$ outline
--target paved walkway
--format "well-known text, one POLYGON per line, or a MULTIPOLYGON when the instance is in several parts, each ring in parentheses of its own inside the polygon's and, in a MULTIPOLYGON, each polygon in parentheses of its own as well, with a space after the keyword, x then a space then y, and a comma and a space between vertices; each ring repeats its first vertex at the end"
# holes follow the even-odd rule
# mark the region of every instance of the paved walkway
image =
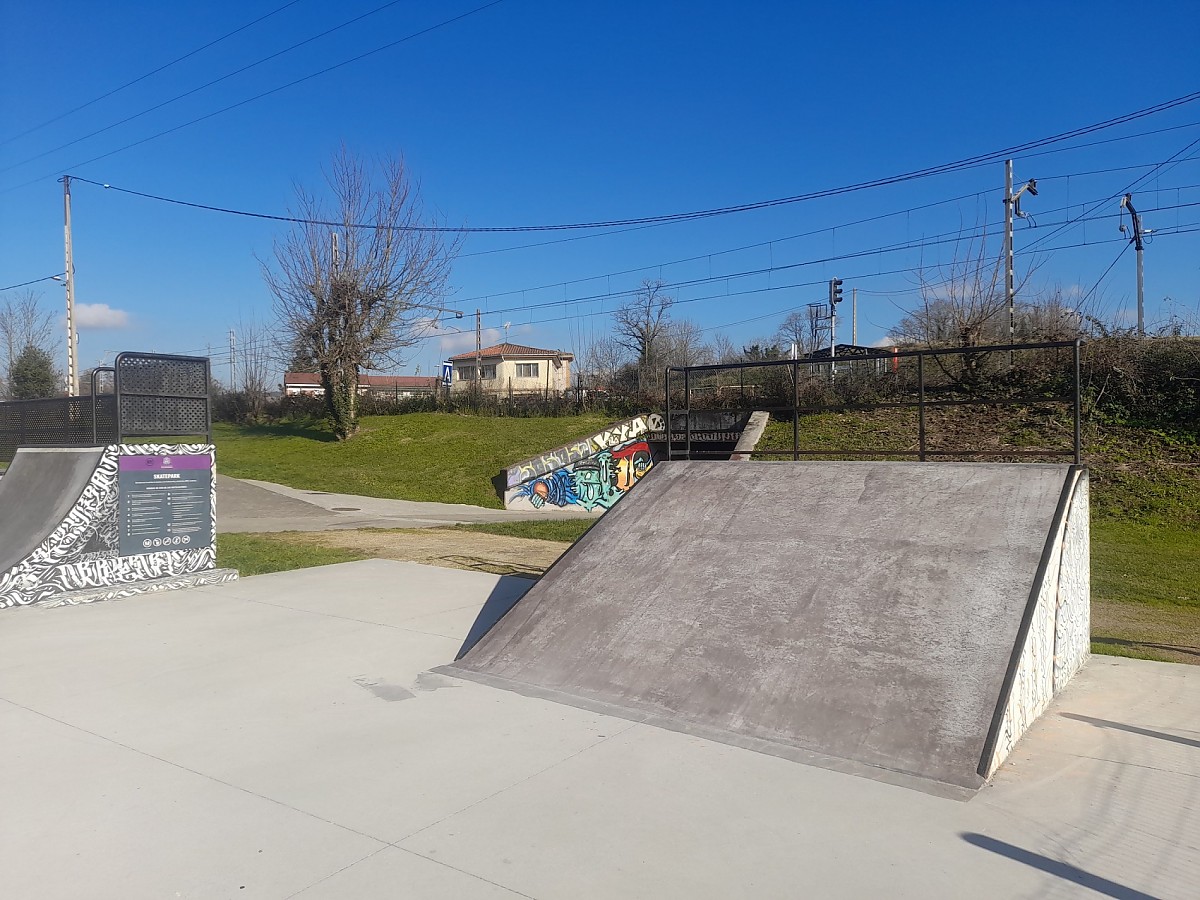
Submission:
POLYGON ((249 578, 232 584, 73 608, 15 610, 0 614, 0 727, 6 753, 0 771, 0 897, 72 898, 488 898, 956 898, 1194 898, 1200 866, 1200 668, 1096 656, 1020 743, 992 785, 965 803, 431 673, 452 659, 485 599, 516 596, 528 581, 386 561, 363 562, 249 578))
POLYGON ((560 510, 539 512, 492 509, 461 504, 449 504, 396 500, 296 489, 268 482, 237 479, 217 474, 217 528, 220 533, 244 532, 317 531, 365 528, 420 528, 462 523, 504 522, 534 520, 592 518, 588 513, 560 510))

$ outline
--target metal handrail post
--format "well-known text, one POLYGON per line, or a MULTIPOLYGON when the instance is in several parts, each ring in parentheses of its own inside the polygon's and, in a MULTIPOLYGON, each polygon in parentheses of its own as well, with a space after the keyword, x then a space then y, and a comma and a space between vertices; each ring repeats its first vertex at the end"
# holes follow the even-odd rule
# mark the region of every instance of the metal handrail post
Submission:
POLYGON ((668 461, 673 460, 672 430, 672 415, 670 381, 671 373, 671 368, 667 367, 665 371, 665 435, 668 461))
POLYGON ((684 367, 684 404, 685 426, 685 459, 691 461, 691 420, 690 416, 691 412, 690 401, 690 370, 684 367))
POLYGON ((793 429, 793 461, 799 461, 799 430, 798 426, 799 418, 799 414, 798 410, 799 404, 798 376, 799 364, 797 360, 793 360, 793 400, 792 407, 793 429))
POLYGON ((926 426, 924 368, 924 354, 917 354, 918 370, 918 399, 919 421, 919 452, 918 459, 922 462, 926 461, 926 426))

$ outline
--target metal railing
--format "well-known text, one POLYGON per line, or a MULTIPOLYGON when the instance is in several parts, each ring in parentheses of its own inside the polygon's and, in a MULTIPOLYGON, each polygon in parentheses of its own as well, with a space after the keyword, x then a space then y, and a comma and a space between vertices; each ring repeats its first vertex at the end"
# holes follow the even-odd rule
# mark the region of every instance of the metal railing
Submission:
POLYGON ((0 462, 9 462, 20 447, 80 447, 105 445, 136 437, 204 436, 205 442, 211 442, 210 381, 209 359, 142 353, 120 353, 112 367, 99 367, 91 372, 90 395, 0 402, 0 462), (100 377, 105 374, 113 376, 111 393, 101 393, 100 377))
POLYGON ((667 459, 722 458, 729 454, 693 450, 693 413, 713 410, 769 412, 775 420, 791 416, 792 448, 755 450, 753 456, 836 457, 966 458, 1070 457, 1078 465, 1082 460, 1081 419, 1081 340, 941 349, 889 350, 852 356, 759 361, 666 368, 667 459), (1071 448, 972 447, 930 446, 929 421, 931 412, 972 406, 1027 407, 1059 406, 1070 410, 1073 427, 1071 448), (800 432, 802 417, 821 413, 916 409, 916 434, 907 447, 801 447, 800 432), (682 435, 672 426, 681 416, 685 423, 682 435), (1071 359, 1066 366, 1060 355, 1069 352, 1071 359))

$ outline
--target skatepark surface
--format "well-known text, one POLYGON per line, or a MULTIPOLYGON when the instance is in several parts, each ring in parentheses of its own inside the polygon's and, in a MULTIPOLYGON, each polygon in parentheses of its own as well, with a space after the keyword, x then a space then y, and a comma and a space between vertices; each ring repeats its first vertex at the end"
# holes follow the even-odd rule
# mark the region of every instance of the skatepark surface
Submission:
POLYGON ((1194 897, 1200 872, 1200 668, 1095 656, 1023 738, 991 784, 964 802, 430 672, 452 660, 485 602, 507 604, 529 587, 529 581, 387 561, 367 561, 249 578, 222 585, 80 607, 11 610, 0 629, 0 728, 6 757, 0 769, 0 896, 35 898, 517 898, 942 897, 951 898, 1194 897))

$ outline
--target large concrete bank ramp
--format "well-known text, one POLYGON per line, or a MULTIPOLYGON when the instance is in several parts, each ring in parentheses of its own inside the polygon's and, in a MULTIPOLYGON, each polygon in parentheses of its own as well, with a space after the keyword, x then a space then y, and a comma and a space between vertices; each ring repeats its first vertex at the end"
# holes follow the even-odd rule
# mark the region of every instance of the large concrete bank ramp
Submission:
POLYGON ((65 449, 24 448, 18 451, 0 482, 0 574, 19 563, 57 528, 76 503, 92 476, 103 454, 103 448, 65 449))
POLYGON ((673 462, 656 467, 633 493, 601 520, 451 669, 459 674, 523 691, 603 705, 637 718, 800 759, 889 779, 909 776, 959 788, 977 788, 1087 655, 1087 475, 1078 467, 1044 465, 815 462, 673 462))

